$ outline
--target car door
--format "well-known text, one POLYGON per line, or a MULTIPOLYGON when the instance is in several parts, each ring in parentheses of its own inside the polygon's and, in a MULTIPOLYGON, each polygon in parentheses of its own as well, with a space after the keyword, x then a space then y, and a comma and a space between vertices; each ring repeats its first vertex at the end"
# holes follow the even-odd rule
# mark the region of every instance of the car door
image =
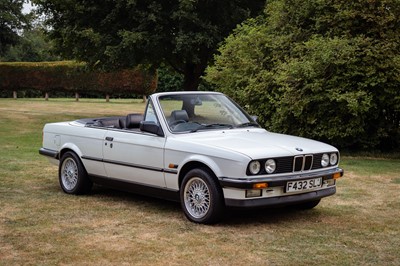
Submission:
MULTIPOLYGON (((164 150, 166 139, 164 136, 143 132, 137 129, 121 130, 109 129, 105 137, 103 147, 103 160, 106 172, 108 177, 129 182, 159 187, 166 187, 164 176, 164 150)), ((145 114, 145 121, 150 121, 160 125, 152 103, 149 99, 145 114)))
POLYGON ((135 183, 159 187, 165 187, 163 168, 163 156, 164 152, 165 138, 150 134, 138 132, 129 132, 129 130, 108 130, 105 137, 103 147, 103 160, 106 172, 109 178, 135 183))

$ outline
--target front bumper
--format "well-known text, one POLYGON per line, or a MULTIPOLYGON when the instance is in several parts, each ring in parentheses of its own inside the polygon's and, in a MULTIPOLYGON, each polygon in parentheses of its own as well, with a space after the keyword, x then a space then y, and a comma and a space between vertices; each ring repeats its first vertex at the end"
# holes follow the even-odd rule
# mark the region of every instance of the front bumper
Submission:
POLYGON ((269 207, 276 206, 278 207, 292 205, 305 202, 317 200, 334 194, 336 193, 336 187, 331 187, 326 189, 315 191, 299 194, 284 196, 265 198, 256 198, 243 200, 239 199, 225 199, 225 205, 231 207, 240 208, 244 208, 269 207))
POLYGON ((278 177, 254 178, 256 177, 242 178, 233 178, 223 177, 219 178, 220 185, 223 187, 237 188, 246 189, 252 189, 254 184, 261 183, 268 183, 268 187, 272 187, 283 186, 289 181, 293 181, 300 180, 322 177, 323 181, 333 179, 334 175, 338 173, 340 174, 340 177, 342 177, 344 172, 340 167, 332 169, 310 173, 291 173, 286 175, 282 175, 278 177))
POLYGON ((294 173, 273 177, 253 178, 253 177, 241 179, 227 178, 220 178, 219 181, 224 191, 225 203, 226 206, 235 207, 257 207, 280 206, 291 205, 299 203, 317 200, 334 194, 336 193, 336 184, 335 179, 342 176, 344 171, 340 168, 335 168, 311 173, 294 173), (294 193, 285 193, 285 188, 288 181, 292 181, 313 179, 316 178, 322 178, 323 186, 312 190, 301 191, 294 193), (257 197, 246 197, 246 190, 254 190, 254 184, 265 183, 268 184, 266 189, 262 189, 261 195, 257 197))

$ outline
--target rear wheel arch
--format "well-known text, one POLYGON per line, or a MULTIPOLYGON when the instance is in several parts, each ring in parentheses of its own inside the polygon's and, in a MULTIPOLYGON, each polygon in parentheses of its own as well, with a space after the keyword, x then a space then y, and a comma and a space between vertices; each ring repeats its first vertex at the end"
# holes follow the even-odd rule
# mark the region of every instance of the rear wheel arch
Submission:
POLYGON ((83 154, 79 148, 79 147, 72 143, 66 142, 61 148, 59 152, 58 159, 61 159, 62 155, 69 151, 73 152, 80 158, 81 158, 83 154))
POLYGON ((61 159, 66 152, 72 152, 76 154, 77 153, 73 150, 69 148, 65 148, 61 150, 60 149, 59 155, 58 153, 57 157, 60 161, 61 159))
POLYGON ((91 189, 93 184, 87 173, 87 172, 79 156, 72 150, 65 149, 63 153, 60 153, 59 174, 59 182, 61 187, 65 193, 70 194, 77 194, 75 195, 83 194, 87 194, 91 189))

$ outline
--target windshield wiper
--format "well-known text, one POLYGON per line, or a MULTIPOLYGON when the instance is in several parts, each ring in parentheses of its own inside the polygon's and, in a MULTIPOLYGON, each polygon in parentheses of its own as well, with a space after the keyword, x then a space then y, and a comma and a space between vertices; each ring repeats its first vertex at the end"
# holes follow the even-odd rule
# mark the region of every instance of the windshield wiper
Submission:
POLYGON ((210 129, 218 127, 226 127, 231 129, 232 127, 233 129, 233 125, 229 124, 218 123, 215 123, 211 124, 205 124, 201 125, 197 128, 190 131, 191 133, 196 132, 199 130, 208 129, 210 129))
POLYGON ((254 122, 245 122, 247 123, 243 123, 236 126, 236 128, 251 127, 260 127, 258 123, 254 122))

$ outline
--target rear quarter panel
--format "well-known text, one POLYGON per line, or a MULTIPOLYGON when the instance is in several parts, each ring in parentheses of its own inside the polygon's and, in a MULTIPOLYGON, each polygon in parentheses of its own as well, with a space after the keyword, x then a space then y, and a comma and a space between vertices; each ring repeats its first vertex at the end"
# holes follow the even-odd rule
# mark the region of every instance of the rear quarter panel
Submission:
MULTIPOLYGON (((63 122, 59 123, 46 124, 43 131, 43 147, 47 149, 55 150, 59 152, 63 152, 67 150, 71 150, 76 153, 79 157, 83 156, 102 159, 103 155, 103 147, 104 137, 106 133, 107 129, 85 127, 81 124, 74 122, 63 122)), ((104 166, 99 162, 81 159, 88 173, 98 175, 105 175, 104 166)))

